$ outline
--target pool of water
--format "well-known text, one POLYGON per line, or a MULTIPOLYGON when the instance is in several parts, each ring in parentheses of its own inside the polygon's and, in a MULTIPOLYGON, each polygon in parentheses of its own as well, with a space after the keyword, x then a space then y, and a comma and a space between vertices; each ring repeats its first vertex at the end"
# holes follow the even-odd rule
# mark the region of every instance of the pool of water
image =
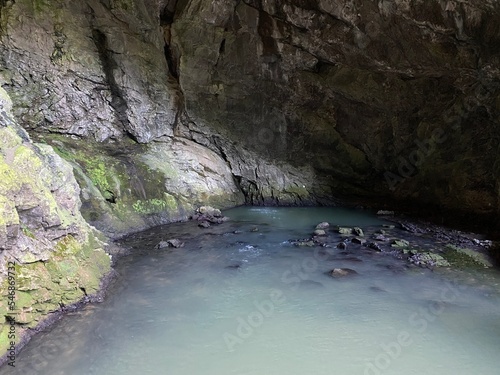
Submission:
POLYGON ((252 375, 411 374, 445 375, 498 374, 500 366, 500 303, 497 271, 465 272, 431 270, 408 266, 404 261, 388 253, 380 253, 350 243, 345 250, 333 245, 343 239, 332 230, 329 237, 330 247, 296 247, 288 240, 309 237, 317 222, 328 221, 334 225, 363 227, 366 237, 388 223, 366 212, 339 208, 238 208, 226 212, 232 221, 205 229, 198 228, 196 223, 175 224, 136 234, 123 242, 134 249, 134 253, 120 260, 117 269, 120 275, 110 289, 105 301, 68 314, 49 330, 36 336, 17 357, 16 368, 2 366, 0 374, 82 374, 252 375), (176 237, 186 242, 183 248, 154 249, 158 241, 176 237), (354 269, 357 275, 334 279, 326 271, 342 267, 354 269))

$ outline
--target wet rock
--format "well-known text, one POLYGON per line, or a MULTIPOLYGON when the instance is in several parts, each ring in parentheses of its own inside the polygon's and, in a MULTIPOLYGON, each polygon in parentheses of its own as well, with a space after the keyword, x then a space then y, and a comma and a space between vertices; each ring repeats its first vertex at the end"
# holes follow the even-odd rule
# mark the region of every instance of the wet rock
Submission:
POLYGON ((364 237, 364 233, 362 229, 358 227, 354 227, 352 231, 356 236, 364 237))
POLYGON ((166 241, 171 247, 178 248, 184 247, 185 243, 182 241, 178 239, 170 239, 166 241))
POLYGON ((341 249, 345 249, 347 248, 347 244, 343 242, 341 242, 337 244, 337 248, 341 249))
POLYGON ((391 247, 398 248, 405 248, 409 246, 409 241, 402 239, 397 239, 399 240, 394 240, 391 245, 391 247))
POLYGON ((366 243, 367 242, 366 239, 364 239, 357 237, 353 237, 355 238, 352 238, 351 242, 353 243, 362 245, 366 243))
POLYGON ((252 232, 258 232, 259 230, 259 228, 258 227, 254 227, 249 231, 252 232))
POLYGON ((325 236, 313 236, 312 239, 315 243, 322 246, 326 246, 327 237, 325 236))
POLYGON ((409 262, 421 267, 426 267, 430 268, 437 267, 447 267, 451 264, 444 258, 438 254, 427 252, 420 252, 410 256, 408 259, 409 262))
POLYGON ((389 265, 384 265, 385 268, 391 271, 396 274, 402 274, 406 272, 408 268, 408 266, 403 265, 387 264, 389 265))
POLYGON ((376 243, 374 242, 370 242, 367 247, 373 250, 377 251, 382 252, 382 248, 376 243))
POLYGON ((316 236, 325 236, 327 235, 325 231, 326 230, 320 229, 316 229, 313 234, 316 236))
POLYGON ((311 239, 307 240, 298 240, 293 242, 294 246, 303 247, 312 247, 316 245, 316 243, 311 239))
POLYGON ((318 224, 317 224, 315 228, 315 229, 319 229, 324 230, 328 229, 330 225, 328 222, 322 222, 318 224))
POLYGON ((383 227, 387 229, 394 229, 395 227, 395 225, 385 224, 383 224, 383 227))
POLYGON ((202 215, 209 215, 215 217, 215 218, 219 218, 223 217, 221 210, 215 208, 210 206, 202 206, 197 209, 197 213, 198 213, 202 215))
POLYGON ((353 276, 358 274, 359 273, 354 270, 349 268, 336 268, 328 272, 328 275, 335 278, 340 278, 348 276, 353 276))
POLYGON ((164 241, 160 241, 156 246, 156 247, 154 248, 161 249, 169 247, 180 248, 184 246, 184 242, 178 239, 171 239, 164 241))
POLYGON ((348 227, 339 227, 338 229, 338 233, 342 235, 351 235, 353 231, 353 229, 348 227))
POLYGON ((477 251, 468 248, 460 247, 453 245, 449 244, 444 248, 446 249, 444 255, 447 260, 454 266, 460 268, 481 267, 488 268, 493 266, 492 262, 487 255, 477 251))
POLYGON ((241 267, 241 263, 233 263, 235 264, 231 264, 225 267, 225 269, 234 269, 232 270, 240 269, 241 267))
POLYGON ((394 215, 394 211, 384 210, 380 210, 375 214, 382 216, 392 216, 394 215))
POLYGON ((384 242, 390 240, 382 234, 377 234, 373 236, 374 240, 384 242))
POLYGON ((197 225, 202 228, 207 228, 211 226, 211 224, 207 221, 202 221, 197 225))

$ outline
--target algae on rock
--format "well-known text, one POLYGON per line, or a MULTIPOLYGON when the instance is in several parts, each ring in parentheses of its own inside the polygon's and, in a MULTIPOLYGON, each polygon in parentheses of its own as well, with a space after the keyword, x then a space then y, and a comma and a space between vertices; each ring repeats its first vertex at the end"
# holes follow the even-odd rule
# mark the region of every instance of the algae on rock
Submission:
POLYGON ((14 317, 18 330, 16 336, 17 343, 23 338, 26 329, 34 327, 52 313, 63 307, 77 302, 87 295, 95 294, 98 290, 102 277, 110 271, 110 257, 103 249, 103 243, 96 238, 97 231, 86 223, 79 211, 81 203, 79 197, 80 189, 74 177, 72 167, 57 155, 50 146, 31 142, 28 136, 15 122, 10 112, 10 103, 5 91, 0 87, 0 140, 0 219, 0 296, 0 356, 9 346, 6 333, 10 325, 9 317, 14 317), (7 300, 8 292, 7 263, 15 264, 15 311, 9 311, 7 300))

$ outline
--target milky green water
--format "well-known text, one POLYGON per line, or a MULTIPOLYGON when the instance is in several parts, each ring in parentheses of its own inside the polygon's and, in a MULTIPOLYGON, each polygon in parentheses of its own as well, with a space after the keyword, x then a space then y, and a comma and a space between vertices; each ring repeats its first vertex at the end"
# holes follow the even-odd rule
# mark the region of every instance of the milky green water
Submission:
POLYGON ((406 267, 405 261, 349 244, 348 249, 295 247, 287 240, 308 237, 317 223, 324 220, 340 225, 361 226, 367 234, 380 228, 384 222, 364 212, 337 208, 239 208, 226 212, 233 220, 216 227, 201 230, 194 223, 176 224, 137 235, 129 241, 137 254, 121 259, 117 268, 120 276, 103 303, 86 306, 79 311, 68 314, 48 331, 36 336, 17 357, 16 368, 1 367, 0 374, 82 374, 252 375, 409 374, 445 375, 500 374, 500 299, 497 291, 500 278, 496 271, 463 273, 406 267), (178 249, 154 250, 156 242, 174 237, 184 239, 185 247, 178 249), (349 267, 359 274, 343 279, 332 279, 324 273, 337 267, 349 267))

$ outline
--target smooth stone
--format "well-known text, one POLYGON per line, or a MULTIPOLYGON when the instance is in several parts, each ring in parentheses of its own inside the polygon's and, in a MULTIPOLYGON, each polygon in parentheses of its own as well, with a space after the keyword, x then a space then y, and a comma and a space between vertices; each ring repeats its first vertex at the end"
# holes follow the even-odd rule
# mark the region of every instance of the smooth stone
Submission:
POLYGON ((339 227, 338 229, 338 233, 344 235, 351 235, 353 230, 351 229, 353 228, 345 227, 339 227))
POLYGON ((316 236, 326 236, 326 234, 325 230, 321 229, 316 229, 313 234, 316 236))
POLYGON ((210 206, 202 206, 197 209, 197 212, 202 215, 209 215, 217 218, 218 217, 222 217, 222 214, 220 210, 210 206))
POLYGON ((317 224, 315 228, 316 229, 322 229, 324 230, 329 228, 330 224, 327 222, 322 222, 318 224, 317 224))
POLYGON ((337 277, 343 277, 356 275, 359 273, 354 270, 349 268, 336 268, 332 270, 328 273, 331 277, 339 278, 337 277))

